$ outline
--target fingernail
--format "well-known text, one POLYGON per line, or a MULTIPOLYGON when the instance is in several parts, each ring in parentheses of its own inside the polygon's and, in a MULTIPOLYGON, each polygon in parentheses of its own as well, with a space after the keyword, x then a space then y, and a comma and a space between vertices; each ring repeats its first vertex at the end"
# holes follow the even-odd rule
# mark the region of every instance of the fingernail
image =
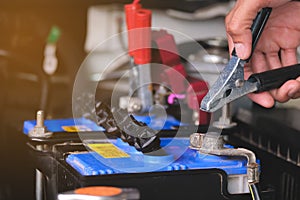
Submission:
POLYGON ((237 56, 242 59, 248 59, 246 58, 245 57, 245 53, 246 49, 244 44, 240 43, 236 43, 234 44, 237 56))

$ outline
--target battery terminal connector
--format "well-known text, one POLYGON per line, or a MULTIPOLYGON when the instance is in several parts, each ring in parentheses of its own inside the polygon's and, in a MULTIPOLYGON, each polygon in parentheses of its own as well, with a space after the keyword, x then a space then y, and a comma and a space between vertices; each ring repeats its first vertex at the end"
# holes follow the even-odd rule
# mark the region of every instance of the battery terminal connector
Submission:
POLYGON ((45 125, 44 124, 44 111, 40 110, 36 112, 36 124, 34 128, 29 132, 28 136, 32 138, 45 138, 49 137, 54 133, 48 131, 45 125))
POLYGON ((256 161, 256 157, 254 153, 251 151, 247 149, 241 148, 228 148, 224 146, 225 143, 223 137, 216 133, 210 132, 205 134, 201 133, 195 133, 190 136, 190 148, 198 150, 200 153, 207 154, 222 156, 239 156, 246 157, 247 159, 247 173, 248 183, 251 184, 255 184, 259 182, 259 165, 256 161))

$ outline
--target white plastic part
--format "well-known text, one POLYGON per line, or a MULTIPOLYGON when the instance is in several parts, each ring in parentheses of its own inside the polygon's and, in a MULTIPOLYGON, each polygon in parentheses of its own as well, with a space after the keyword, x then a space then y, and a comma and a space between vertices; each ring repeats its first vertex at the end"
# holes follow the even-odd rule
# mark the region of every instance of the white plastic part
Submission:
POLYGON ((106 43, 100 47, 97 46, 101 43, 106 40, 110 37, 120 32, 120 25, 122 25, 123 12, 123 8, 118 5, 106 5, 104 6, 93 6, 88 9, 87 22, 87 31, 85 45, 85 52, 89 52, 97 48, 97 51, 110 52, 117 50, 121 48, 120 42, 116 40, 113 44, 111 43, 106 43))
POLYGON ((50 43, 46 45, 44 50, 44 54, 43 69, 45 73, 49 75, 53 75, 57 69, 58 63, 58 61, 56 55, 56 45, 50 43))
POLYGON ((245 193, 249 193, 249 189, 248 184, 247 174, 242 174, 240 175, 229 175, 228 178, 228 188, 227 188, 229 193, 232 194, 238 194, 245 193))

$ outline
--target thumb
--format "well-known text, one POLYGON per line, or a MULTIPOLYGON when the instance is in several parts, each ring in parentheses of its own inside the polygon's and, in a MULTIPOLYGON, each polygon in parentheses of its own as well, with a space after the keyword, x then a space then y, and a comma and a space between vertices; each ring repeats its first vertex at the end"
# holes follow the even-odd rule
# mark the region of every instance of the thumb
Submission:
MULTIPOLYGON (((253 21, 256 16, 258 12, 265 5, 260 5, 254 0, 251 1, 247 0, 237 1, 234 7, 228 15, 226 16, 225 23, 227 35, 229 36, 232 43, 230 46, 235 46, 236 54, 242 59, 247 59, 251 55, 252 41, 252 37, 251 28, 253 21)), ((257 1, 260 2, 262 1, 257 1)))

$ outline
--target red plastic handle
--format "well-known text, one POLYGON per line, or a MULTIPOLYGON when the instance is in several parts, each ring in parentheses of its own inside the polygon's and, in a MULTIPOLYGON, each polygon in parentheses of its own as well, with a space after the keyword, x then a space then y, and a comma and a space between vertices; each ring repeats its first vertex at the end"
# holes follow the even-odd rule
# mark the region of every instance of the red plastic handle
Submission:
POLYGON ((135 14, 136 22, 136 27, 134 35, 135 35, 134 42, 135 51, 134 56, 134 60, 135 64, 145 64, 150 62, 151 60, 151 16, 152 14, 150 10, 145 9, 141 9, 135 14))
POLYGON ((135 15, 138 10, 142 8, 141 3, 140 5, 139 0, 137 0, 132 3, 133 4, 128 4, 124 6, 125 11, 127 28, 128 32, 128 51, 130 56, 134 56, 134 48, 133 46, 135 38, 134 33, 135 32, 130 30, 133 30, 135 28, 136 24, 135 15))
POLYGON ((151 11, 146 9, 142 9, 142 7, 138 0, 134 0, 132 4, 125 5, 125 10, 127 27, 128 31, 128 51, 129 55, 133 57, 135 64, 145 64, 150 62, 151 58, 151 15, 151 11))

